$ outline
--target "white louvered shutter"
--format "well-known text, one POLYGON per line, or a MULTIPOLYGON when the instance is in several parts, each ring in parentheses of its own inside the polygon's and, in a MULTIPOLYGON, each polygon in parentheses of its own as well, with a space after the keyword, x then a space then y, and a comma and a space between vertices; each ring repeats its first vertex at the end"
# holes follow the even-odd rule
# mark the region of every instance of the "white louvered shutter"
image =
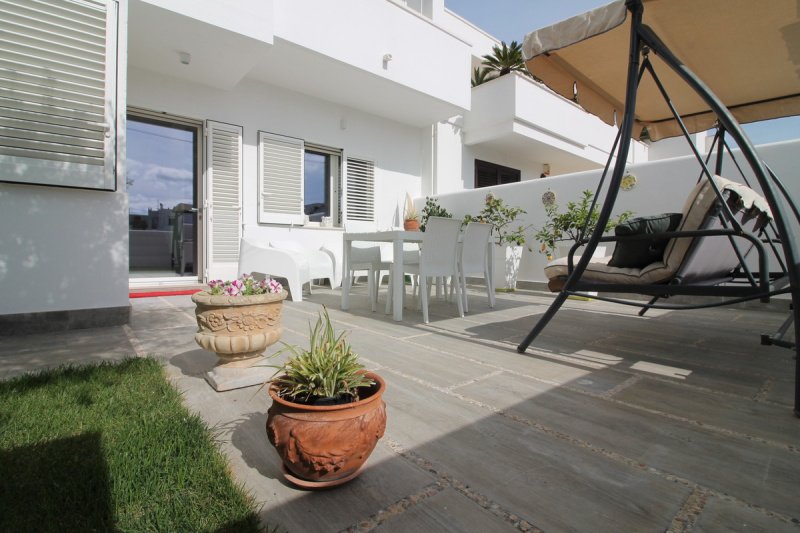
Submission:
POLYGON ((348 220, 369 221, 374 221, 374 162, 351 158, 347 158, 346 212, 348 220))
POLYGON ((259 132, 259 169, 258 176, 259 198, 259 223, 304 224, 304 200, 303 191, 304 169, 304 140, 263 132, 259 132))
POLYGON ((242 151, 242 127, 207 120, 207 145, 206 149, 207 171, 207 189, 206 218, 208 241, 208 278, 224 278, 237 275, 242 223, 241 217, 242 151))
POLYGON ((118 3, 112 0, 0 0, 0 156, 0 180, 61 186, 116 190, 116 152, 117 66, 117 33, 118 3))

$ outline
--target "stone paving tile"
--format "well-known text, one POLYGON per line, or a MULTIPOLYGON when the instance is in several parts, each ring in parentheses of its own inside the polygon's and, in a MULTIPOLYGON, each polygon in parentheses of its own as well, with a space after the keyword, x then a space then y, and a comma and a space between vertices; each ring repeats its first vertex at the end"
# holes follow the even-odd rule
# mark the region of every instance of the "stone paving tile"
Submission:
MULTIPOLYGON (((410 349, 406 342, 393 343, 381 338, 376 339, 372 334, 356 331, 350 338, 354 348, 360 355, 369 368, 379 368, 386 366, 401 368, 410 375, 430 382, 441 387, 449 387, 471 380, 480 378, 494 371, 494 369, 458 358, 433 350, 425 350, 415 346, 410 349)), ((424 344, 425 337, 417 339, 424 344)))
POLYGON ((518 528, 484 509, 466 497, 451 488, 447 488, 425 499, 405 512, 388 518, 372 531, 384 533, 419 531, 454 532, 477 531, 484 532, 519 532, 518 528))
POLYGON ((795 452, 749 439, 730 435, 697 425, 638 409, 634 405, 594 398, 571 391, 539 384, 532 380, 506 375, 496 376, 460 389, 461 394, 499 407, 510 413, 541 424, 560 434, 570 435, 601 450, 606 450, 661 472, 666 476, 672 475, 790 516, 800 516, 800 501, 793 490, 800 485, 800 469, 795 452))
POLYGON ((785 521, 757 510, 728 501, 722 498, 710 497, 697 518, 692 531, 702 532, 727 531, 745 531, 779 533, 797 532, 800 527, 799 521, 785 521))
POLYGON ((118 360, 136 355, 136 351, 127 336, 123 327, 108 327, 55 333, 7 337, 2 340, 3 345, 0 354, 0 379, 66 364, 79 364, 118 360))
POLYGON ((632 465, 620 464, 579 446, 575 446, 504 416, 499 415, 455 397, 431 392, 424 386, 405 380, 394 380, 391 396, 386 404, 398 406, 392 411, 391 439, 401 442, 414 453, 431 461, 435 468, 449 473, 476 493, 486 495, 506 511, 545 531, 625 531, 664 530, 689 493, 689 487, 649 473, 632 465), (424 416, 412 407, 425 397, 424 416))
MULTIPOLYGON (((765 439, 800 449, 800 426, 797 419, 785 405, 758 403, 748 399, 716 394, 710 391, 696 390, 676 384, 644 379, 623 390, 614 396, 615 399, 640 406, 672 414, 678 417, 688 417, 701 423, 765 439), (702 409, 697 409, 697 405, 703 405, 702 409)), ((785 404, 790 404, 792 398, 783 398, 785 404)))

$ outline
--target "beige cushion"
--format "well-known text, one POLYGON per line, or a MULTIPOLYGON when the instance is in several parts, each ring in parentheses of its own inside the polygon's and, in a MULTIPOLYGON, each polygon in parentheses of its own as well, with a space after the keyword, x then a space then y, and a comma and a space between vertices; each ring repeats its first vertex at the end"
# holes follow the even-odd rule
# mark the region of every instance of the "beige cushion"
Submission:
MULTIPOLYGON (((693 240, 692 237, 672 238, 666 246, 663 261, 653 263, 641 269, 612 267, 607 265, 611 257, 593 258, 582 276, 582 279, 612 283, 654 284, 668 281, 674 276, 680 267, 693 240)), ((681 224, 677 231, 698 230, 717 197, 708 179, 702 179, 693 189, 683 207, 681 224)), ((731 190, 743 198, 746 207, 766 208, 767 215, 771 217, 765 200, 753 191, 745 186, 718 176, 713 177, 720 191, 731 190)), ((567 257, 554 260, 547 264, 544 271, 549 280, 568 276, 567 257)), ((578 261, 576 256, 574 264, 578 261)))

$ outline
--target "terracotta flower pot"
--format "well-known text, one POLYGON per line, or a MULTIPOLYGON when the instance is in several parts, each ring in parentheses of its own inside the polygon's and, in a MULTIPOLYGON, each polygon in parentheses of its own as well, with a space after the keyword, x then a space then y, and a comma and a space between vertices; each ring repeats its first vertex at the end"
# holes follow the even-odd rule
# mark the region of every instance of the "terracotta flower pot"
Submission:
POLYGON ((405 220, 404 223, 404 230, 409 231, 419 231, 420 227, 420 221, 418 220, 405 220))
POLYGON ((245 296, 212 295, 205 291, 194 294, 191 299, 196 305, 196 315, 198 330, 195 336, 196 342, 204 349, 215 352, 224 366, 248 366, 248 361, 257 357, 269 346, 279 340, 282 334, 281 318, 282 304, 288 293, 283 289, 280 293, 245 296))
POLYGON ((285 478, 293 483, 304 488, 325 488, 340 485, 356 477, 378 441, 384 434, 386 423, 385 404, 382 399, 385 383, 380 376, 367 371, 366 375, 376 383, 358 402, 338 405, 312 406, 295 403, 279 398, 276 384, 270 384, 269 391, 273 403, 269 410, 266 427, 268 438, 283 460, 285 478))

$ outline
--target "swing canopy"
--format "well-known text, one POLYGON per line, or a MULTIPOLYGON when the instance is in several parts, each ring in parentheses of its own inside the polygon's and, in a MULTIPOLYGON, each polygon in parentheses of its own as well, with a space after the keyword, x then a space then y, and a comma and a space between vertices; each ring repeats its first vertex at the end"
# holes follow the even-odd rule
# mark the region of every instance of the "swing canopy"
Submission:
MULTIPOLYGON (((740 123, 745 123, 800 114, 800 4, 795 0, 771 0, 767 3, 748 0, 642 0, 644 7, 643 23, 653 29, 667 47, 698 75, 740 123)), ((612 126, 621 121, 625 106, 626 74, 629 61, 630 17, 625 0, 618 0, 597 9, 530 33, 524 38, 523 51, 529 71, 553 90, 567 98, 576 100, 584 109, 612 126)), ((681 130, 654 81, 646 75, 639 86, 632 137, 639 138, 645 128, 652 141, 682 134, 681 130)), ((690 133, 708 130, 714 126, 716 117, 704 100, 668 68, 663 68, 657 55, 651 54, 652 65, 662 74, 662 83, 690 133)))

